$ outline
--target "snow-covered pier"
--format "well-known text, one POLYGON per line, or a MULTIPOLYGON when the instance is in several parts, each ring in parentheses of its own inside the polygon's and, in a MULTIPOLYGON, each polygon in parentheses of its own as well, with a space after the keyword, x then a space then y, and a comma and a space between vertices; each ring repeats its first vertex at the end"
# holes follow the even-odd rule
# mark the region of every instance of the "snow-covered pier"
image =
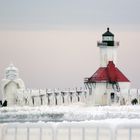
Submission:
POLYGON ((45 106, 39 107, 13 107, 1 108, 0 111, 1 116, 0 121, 1 119, 0 128, 0 140, 58 140, 123 140, 138 140, 140 135, 140 105, 132 106, 115 106, 85 107, 85 105, 72 105, 70 106, 61 106, 49 107, 45 106), (24 124, 23 122, 24 119, 24 124))

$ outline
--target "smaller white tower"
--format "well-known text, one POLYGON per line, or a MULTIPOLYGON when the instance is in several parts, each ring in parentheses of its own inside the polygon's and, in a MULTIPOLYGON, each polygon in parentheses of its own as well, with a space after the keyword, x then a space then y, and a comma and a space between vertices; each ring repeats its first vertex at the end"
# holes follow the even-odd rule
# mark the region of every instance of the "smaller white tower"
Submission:
POLYGON ((101 43, 99 40, 97 44, 97 45, 100 49, 100 67, 106 67, 109 61, 113 61, 116 66, 117 60, 117 47, 119 46, 119 42, 115 42, 114 39, 114 34, 112 34, 109 30, 109 28, 107 28, 107 31, 103 34, 102 35, 102 39, 101 43))
POLYGON ((23 89, 25 88, 24 83, 19 77, 19 73, 17 68, 12 64, 11 63, 7 69, 6 67, 5 73, 5 77, 6 78, 2 79, 1 84, 1 88, 2 92, 0 93, 2 93, 1 98, 2 96, 2 102, 5 102, 6 100, 6 104, 9 106, 17 104, 16 103, 16 99, 17 89, 23 89))

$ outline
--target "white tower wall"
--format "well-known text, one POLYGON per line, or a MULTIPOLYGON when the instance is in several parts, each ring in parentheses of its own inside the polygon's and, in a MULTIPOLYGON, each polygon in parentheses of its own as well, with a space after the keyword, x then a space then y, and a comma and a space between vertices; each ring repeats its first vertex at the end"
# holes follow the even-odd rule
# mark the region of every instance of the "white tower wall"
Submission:
POLYGON ((113 61, 116 66, 117 63, 117 46, 112 46, 114 47, 110 46, 103 46, 101 47, 100 45, 100 67, 106 67, 109 61, 113 61))
POLYGON ((17 83, 16 83, 12 81, 8 83, 4 88, 4 97, 7 101, 9 106, 16 104, 16 99, 15 101, 16 97, 15 99, 16 91, 18 88, 18 87, 17 83))

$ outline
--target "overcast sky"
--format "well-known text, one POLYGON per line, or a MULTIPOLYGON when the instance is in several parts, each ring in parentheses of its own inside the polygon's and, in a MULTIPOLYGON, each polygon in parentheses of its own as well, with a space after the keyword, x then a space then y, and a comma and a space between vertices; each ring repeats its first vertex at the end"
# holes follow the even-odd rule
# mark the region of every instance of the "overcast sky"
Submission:
POLYGON ((132 86, 139 88, 140 86, 139 78, 140 66, 139 62, 140 58, 140 6, 140 0, 65 0, 0 0, 0 78, 4 77, 4 69, 12 62, 20 69, 20 77, 25 81, 26 87, 39 88, 65 88, 78 86, 83 86, 83 78, 90 76, 94 73, 99 66, 99 48, 96 47, 96 42, 101 39, 101 35, 105 32, 107 27, 110 27, 111 31, 115 34, 115 39, 121 43, 120 47, 118 49, 118 67, 128 78, 132 82, 132 86))

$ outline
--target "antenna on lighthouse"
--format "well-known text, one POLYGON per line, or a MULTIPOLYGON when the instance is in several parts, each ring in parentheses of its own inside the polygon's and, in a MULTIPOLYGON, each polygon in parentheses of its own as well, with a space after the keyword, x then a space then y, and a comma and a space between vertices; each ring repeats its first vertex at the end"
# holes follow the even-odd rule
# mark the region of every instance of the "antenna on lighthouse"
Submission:
POLYGON ((109 31, 109 27, 108 26, 107 31, 109 31))

